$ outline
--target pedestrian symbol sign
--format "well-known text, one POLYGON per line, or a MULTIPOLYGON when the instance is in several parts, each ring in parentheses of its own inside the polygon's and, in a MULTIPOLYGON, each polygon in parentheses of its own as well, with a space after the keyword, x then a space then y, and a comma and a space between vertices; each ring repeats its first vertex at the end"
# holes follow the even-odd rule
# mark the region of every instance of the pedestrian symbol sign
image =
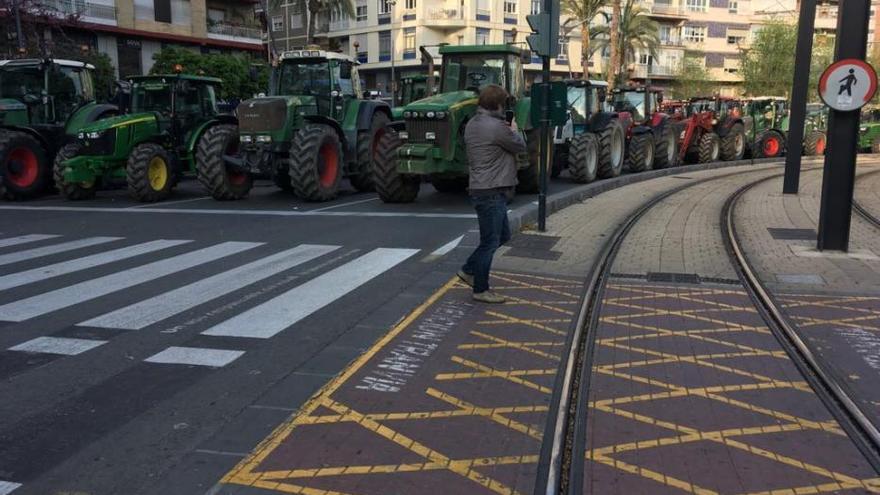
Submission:
POLYGON ((827 106, 837 111, 851 111, 860 109, 874 97, 877 87, 877 75, 873 67, 861 60, 855 59, 845 59, 834 63, 825 70, 820 79, 819 86, 820 97, 827 106))

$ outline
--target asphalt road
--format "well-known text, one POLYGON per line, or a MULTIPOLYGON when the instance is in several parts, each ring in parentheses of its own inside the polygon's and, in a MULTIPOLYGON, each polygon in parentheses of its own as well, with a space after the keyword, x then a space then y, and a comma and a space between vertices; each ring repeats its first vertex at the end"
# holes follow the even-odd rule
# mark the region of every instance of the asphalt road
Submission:
MULTIPOLYGON (((0 494, 109 494, 202 494, 305 400, 452 275, 456 266, 447 251, 476 223, 465 195, 438 194, 428 184, 413 205, 383 205, 374 194, 345 193, 332 203, 303 203, 263 182, 247 201, 215 202, 193 181, 180 184, 177 195, 162 204, 144 205, 131 201, 124 190, 104 191, 94 201, 70 202, 54 197, 0 206, 0 494)), ((520 197, 516 205, 535 199, 520 197)), ((573 186, 560 182, 554 188, 573 186)))

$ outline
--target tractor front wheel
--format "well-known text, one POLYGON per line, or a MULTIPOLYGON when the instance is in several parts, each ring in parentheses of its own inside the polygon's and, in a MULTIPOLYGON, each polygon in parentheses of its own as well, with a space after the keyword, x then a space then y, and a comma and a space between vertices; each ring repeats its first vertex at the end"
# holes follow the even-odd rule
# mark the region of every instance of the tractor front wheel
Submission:
POLYGON ((724 161, 729 161, 742 160, 745 154, 746 142, 746 138, 744 128, 742 124, 737 123, 733 125, 727 134, 721 140, 720 158, 724 161))
POLYGON ((640 134, 634 135, 630 140, 627 152, 627 167, 630 172, 641 172, 653 169, 655 151, 654 142, 652 133, 647 132, 640 134))
POLYGON ((573 181, 577 183, 590 183, 596 179, 598 168, 598 141, 595 134, 590 133, 583 133, 573 137, 569 148, 568 161, 568 169, 573 181))
POLYGON ((170 155, 162 146, 154 143, 144 143, 134 148, 129 157, 126 168, 128 189, 133 198, 142 202, 156 202, 166 199, 171 193, 175 184, 175 174, 170 155))
POLYGON ((198 143, 196 153, 196 167, 198 180, 216 200, 238 200, 247 196, 253 185, 253 178, 248 172, 232 168, 226 161, 225 157, 239 157, 239 148, 238 129, 233 125, 217 125, 210 128, 203 134, 198 143))
POLYGON ((365 132, 361 132, 358 137, 358 160, 356 173, 349 177, 349 181, 356 190, 360 192, 368 192, 376 190, 373 177, 372 162, 376 154, 379 142, 390 120, 387 115, 381 112, 376 112, 373 117, 370 129, 365 132))
POLYGON ((808 156, 819 156, 824 155, 826 146, 826 138, 825 133, 818 131, 812 131, 807 136, 805 140, 804 150, 804 154, 808 156))
POLYGON ((417 176, 402 174, 397 169, 398 160, 397 153, 402 143, 398 136, 397 132, 390 128, 386 128, 379 139, 372 163, 373 178, 376 190, 381 200, 386 203, 409 203, 415 201, 420 188, 420 178, 417 176))
POLYGON ((5 196, 11 199, 24 199, 36 196, 44 192, 47 188, 51 179, 51 171, 49 167, 49 163, 42 145, 37 139, 30 135, 22 132, 0 132, 0 177, 2 177, 5 188, 5 196))
POLYGON ((699 163, 708 163, 718 161, 720 156, 720 139, 716 133, 712 132, 705 132, 700 138, 698 145, 698 150, 697 154, 699 163))
POLYGON ((655 154, 654 169, 661 169, 671 167, 676 165, 678 160, 678 153, 677 138, 671 125, 664 125, 655 143, 655 154))
POLYGON ((599 148, 598 177, 603 178, 611 178, 619 176, 623 168, 625 156, 625 134, 623 124, 617 119, 611 119, 604 128, 597 133, 599 148))
POLYGON ((293 138, 293 144, 290 154, 290 172, 291 183, 295 194, 303 200, 317 202, 330 200, 336 197, 343 172, 344 161, 339 137, 333 127, 313 123, 296 132, 293 138))
POLYGON ((775 158, 781 156, 784 151, 784 139, 781 134, 775 131, 768 131, 761 136, 757 145, 755 152, 756 158, 775 158))
POLYGON ((54 180, 56 187, 63 196, 69 200, 81 200, 93 198, 96 194, 98 187, 95 180, 87 182, 77 182, 69 183, 64 180, 64 162, 77 156, 81 150, 81 146, 76 143, 71 143, 64 146, 56 155, 54 163, 54 180))

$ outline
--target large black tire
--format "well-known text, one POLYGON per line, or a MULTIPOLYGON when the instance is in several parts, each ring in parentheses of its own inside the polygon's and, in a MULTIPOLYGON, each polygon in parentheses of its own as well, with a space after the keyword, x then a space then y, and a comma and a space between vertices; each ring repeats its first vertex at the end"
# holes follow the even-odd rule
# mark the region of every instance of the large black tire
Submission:
POLYGON ((678 141, 677 136, 671 124, 667 123, 657 135, 656 133, 654 168, 659 169, 672 167, 678 165, 678 141))
POLYGON ((142 202, 156 202, 166 199, 171 193, 176 182, 173 163, 170 156, 162 146, 154 143, 145 143, 135 147, 129 157, 126 168, 127 184, 130 195, 135 199, 142 202))
POLYGON ((815 156, 824 155, 827 143, 827 139, 824 132, 820 131, 810 131, 807 135, 804 142, 804 154, 808 156, 815 156))
POLYGON ((295 194, 303 200, 316 202, 330 200, 336 197, 343 172, 344 162, 340 139, 335 130, 330 126, 319 124, 310 124, 299 130, 294 134, 292 147, 290 153, 290 178, 295 194))
POLYGON ((239 149, 238 130, 235 125, 215 125, 207 130, 199 140, 196 151, 196 168, 198 180, 215 200, 238 200, 246 197, 253 186, 253 179, 250 173, 239 171, 230 171, 224 159, 225 155, 237 155, 239 149))
POLYGON ((622 123, 616 119, 611 119, 605 127, 597 132, 598 144, 598 155, 599 157, 597 174, 599 178, 611 178, 619 176, 623 168, 625 157, 625 132, 622 123))
POLYGON ((370 129, 367 131, 359 133, 357 154, 358 158, 357 169, 353 174, 349 176, 349 181, 356 190, 360 192, 370 192, 375 190, 375 186, 373 178, 372 164, 373 158, 376 152, 380 138, 390 121, 387 115, 382 112, 376 112, 373 116, 370 129))
POLYGON ((746 146, 746 137, 744 128, 742 124, 736 123, 731 127, 729 131, 720 141, 720 157, 722 161, 729 161, 742 160, 745 154, 746 146))
POLYGON ((634 135, 630 139, 627 151, 627 167, 630 172, 641 172, 653 169, 655 153, 653 133, 648 132, 634 135))
POLYGON ((78 155, 82 147, 77 143, 70 143, 61 148, 55 157, 53 171, 55 185, 62 196, 69 200, 79 200, 90 199, 94 197, 98 189, 97 181, 89 183, 69 183, 64 181, 64 162, 78 155))
POLYGON ((50 187, 52 174, 51 163, 41 143, 31 135, 22 132, 0 131, 0 176, 3 180, 5 198, 17 200, 31 198, 44 193, 50 187))
POLYGON ((598 140, 595 134, 589 133, 583 133, 573 137, 569 148, 568 159, 568 169, 573 181, 579 183, 589 183, 596 179, 598 171, 598 140))
POLYGON ((390 128, 386 128, 380 137, 372 163, 373 177, 376 190, 381 200, 386 203, 406 203, 413 202, 417 197, 420 187, 420 176, 401 174, 397 169, 398 160, 397 153, 402 143, 398 136, 396 131, 390 128))
POLYGON ((538 193, 540 185, 540 133, 538 129, 533 129, 526 132, 525 138, 526 142, 529 165, 527 168, 519 169, 517 173, 518 183, 516 189, 517 193, 530 194, 538 193))
POLYGON ((432 176, 429 180, 434 188, 439 192, 444 193, 461 193, 466 191, 468 187, 468 176, 460 177, 448 177, 432 176))
POLYGON ((780 156, 784 153, 785 145, 784 146, 785 141, 783 137, 778 131, 771 130, 762 134, 759 138, 754 151, 754 156, 757 158, 775 158, 780 156))
POLYGON ((699 163, 709 163, 718 161, 720 156, 720 139, 716 133, 712 132, 705 132, 700 138, 698 145, 698 149, 697 154, 699 163))

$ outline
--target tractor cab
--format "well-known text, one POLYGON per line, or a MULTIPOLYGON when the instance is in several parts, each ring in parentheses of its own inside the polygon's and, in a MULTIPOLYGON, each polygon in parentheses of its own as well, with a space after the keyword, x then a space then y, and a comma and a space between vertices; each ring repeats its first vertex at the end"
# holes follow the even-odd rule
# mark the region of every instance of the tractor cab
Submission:
POLYGON ((165 134, 178 146, 185 144, 201 124, 219 115, 215 88, 221 84, 221 80, 214 78, 176 74, 178 75, 157 75, 133 77, 129 78, 131 86, 131 115, 123 120, 134 121, 142 119, 144 114, 152 114, 160 133, 165 134))
POLYGON ((745 113, 753 118, 758 129, 781 129, 788 126, 783 126, 782 120, 788 116, 787 100, 783 97, 755 97, 747 100, 746 103, 745 113))
POLYGON ((56 59, 0 60, 0 104, 4 108, 0 113, 0 124, 23 125, 64 126, 72 114, 79 108, 95 99, 95 91, 93 79, 94 66, 80 62, 56 59))
POLYGON ((399 104, 403 106, 431 95, 428 94, 428 76, 424 75, 416 75, 401 79, 399 95, 399 104))
POLYGON ((662 91, 654 88, 647 89, 643 87, 630 86, 630 87, 617 88, 613 91, 610 104, 614 112, 627 112, 632 116, 634 123, 643 123, 649 120, 654 113, 658 112, 663 101, 662 91))
POLYGON ((351 57, 337 53, 316 49, 284 52, 280 58, 279 64, 273 71, 270 96, 287 95, 299 98, 302 103, 300 111, 329 117, 338 120, 343 120, 349 106, 361 96, 360 79, 357 72, 357 61, 351 57))

